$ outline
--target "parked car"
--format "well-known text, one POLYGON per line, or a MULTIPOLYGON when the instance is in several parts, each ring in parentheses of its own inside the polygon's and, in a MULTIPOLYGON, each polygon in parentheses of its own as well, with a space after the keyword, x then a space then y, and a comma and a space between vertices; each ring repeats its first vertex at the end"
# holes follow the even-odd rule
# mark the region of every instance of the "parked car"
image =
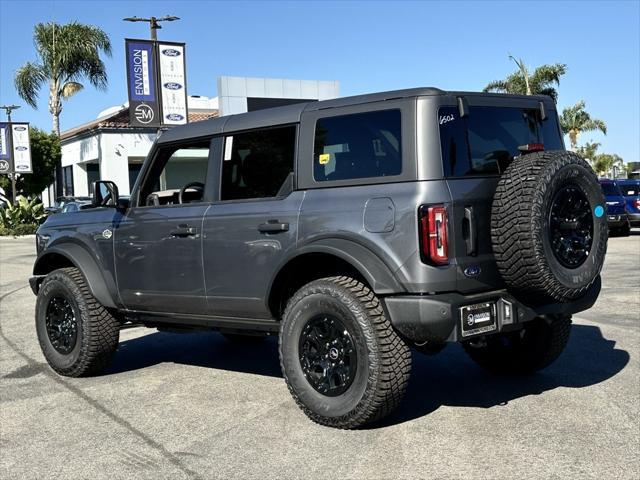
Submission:
POLYGON ((607 216, 608 226, 612 234, 627 236, 630 234, 630 226, 626 208, 625 206, 626 202, 618 185, 617 181, 611 180, 600 180, 600 184, 604 193, 606 202, 607 216))
POLYGON ((619 180, 618 184, 625 201, 625 206, 629 221, 631 227, 640 227, 640 179, 628 179, 626 180, 619 180))
POLYGON ((91 204, 92 198, 88 196, 59 196, 56 200, 53 206, 48 207, 45 209, 49 214, 74 212, 79 210, 81 206, 85 206, 91 204))
POLYGON ((279 335, 279 353, 284 379, 297 404, 313 421, 333 427, 354 428, 381 418, 398 406, 405 392, 411 368, 411 348, 434 355, 449 342, 460 342, 472 360, 492 372, 525 375, 546 367, 558 358, 568 341, 572 314, 590 308, 597 298, 608 235, 604 196, 594 173, 582 158, 565 150, 554 101, 549 97, 450 92, 432 88, 420 88, 299 104, 214 119, 173 128, 155 140, 130 199, 122 201, 114 182, 95 182, 94 208, 49 217, 37 232, 37 257, 30 282, 36 297, 36 331, 47 362, 59 374, 73 377, 96 374, 107 366, 117 350, 120 328, 133 324, 170 331, 218 330, 231 339, 258 339, 268 334, 279 335))

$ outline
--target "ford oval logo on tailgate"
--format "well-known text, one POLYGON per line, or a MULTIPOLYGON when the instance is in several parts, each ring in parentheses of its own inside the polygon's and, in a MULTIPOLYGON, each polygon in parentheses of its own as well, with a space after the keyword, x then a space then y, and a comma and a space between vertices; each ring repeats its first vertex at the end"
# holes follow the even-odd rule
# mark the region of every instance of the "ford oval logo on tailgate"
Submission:
POLYGON ((174 57, 180 56, 181 52, 175 49, 165 49, 161 51, 163 52, 162 53, 167 56, 174 57))
POLYGON ((470 277, 474 277, 478 276, 481 272, 481 270, 480 266, 474 265, 473 265, 466 268, 465 268, 464 272, 465 276, 470 277))

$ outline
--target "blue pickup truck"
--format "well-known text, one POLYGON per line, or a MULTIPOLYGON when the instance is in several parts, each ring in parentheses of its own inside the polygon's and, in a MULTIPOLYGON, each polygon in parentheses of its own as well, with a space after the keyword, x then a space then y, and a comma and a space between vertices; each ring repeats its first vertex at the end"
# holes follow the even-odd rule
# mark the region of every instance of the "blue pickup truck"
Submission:
POLYGON ((626 208, 625 207, 625 201, 617 181, 611 180, 600 180, 600 184, 604 194, 605 195, 608 225, 611 235, 629 236, 630 232, 630 226, 626 208))
POLYGON ((640 227, 640 179, 630 179, 626 180, 620 180, 617 182, 619 186, 625 202, 625 206, 630 226, 633 227, 640 227))

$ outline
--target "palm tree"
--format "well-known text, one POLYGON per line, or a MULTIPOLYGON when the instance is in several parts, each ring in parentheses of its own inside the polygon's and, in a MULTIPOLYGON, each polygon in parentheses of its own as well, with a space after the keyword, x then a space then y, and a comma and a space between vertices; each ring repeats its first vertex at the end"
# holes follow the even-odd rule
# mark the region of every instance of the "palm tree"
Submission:
POLYGON ((534 95, 538 94, 551 96, 556 102, 558 94, 553 85, 559 85, 560 77, 566 73, 567 67, 565 64, 542 65, 534 70, 531 75, 522 59, 517 59, 510 55, 509 58, 517 65, 518 70, 503 80, 492 81, 484 88, 483 92, 495 92, 526 95, 534 95))
POLYGON ((14 81, 16 89, 20 97, 33 108, 37 108, 38 93, 43 84, 49 84, 49 110, 52 116, 53 131, 59 136, 60 132, 59 117, 62 110, 62 102, 84 88, 80 80, 85 78, 95 87, 102 90, 106 89, 107 83, 106 68, 99 54, 111 55, 111 45, 108 35, 100 28, 75 22, 63 25, 51 22, 37 24, 34 29, 34 41, 38 58, 37 62, 27 62, 17 70, 14 81))
POLYGON ((560 123, 563 133, 568 134, 573 152, 577 150, 578 135, 584 132, 598 130, 606 135, 607 129, 605 122, 601 120, 592 118, 589 113, 585 111, 585 101, 580 101, 573 106, 564 109, 560 118, 560 123))

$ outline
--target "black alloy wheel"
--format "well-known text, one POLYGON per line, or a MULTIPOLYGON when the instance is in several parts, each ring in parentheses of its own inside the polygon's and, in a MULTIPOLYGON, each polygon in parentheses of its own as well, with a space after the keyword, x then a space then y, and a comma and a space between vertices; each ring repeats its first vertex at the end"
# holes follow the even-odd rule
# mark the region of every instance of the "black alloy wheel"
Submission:
POLYGON ((306 379, 315 390, 324 395, 334 397, 342 394, 350 387, 356 374, 357 366, 357 357, 355 345, 350 334, 343 323, 336 316, 320 315, 311 318, 303 328, 299 343, 299 356, 300 364, 306 379))
POLYGON ((62 354, 68 354, 74 349, 77 341, 78 331, 77 319, 71 304, 65 297, 59 296, 52 297, 47 306, 45 321, 47 334, 50 341, 55 350, 62 354))
POLYGON ((579 186, 572 184, 568 184, 559 190, 555 195, 549 213, 549 237, 553 253, 558 261, 566 268, 574 269, 583 264, 587 259, 591 249, 593 238, 593 221, 590 204, 585 194, 579 186))

